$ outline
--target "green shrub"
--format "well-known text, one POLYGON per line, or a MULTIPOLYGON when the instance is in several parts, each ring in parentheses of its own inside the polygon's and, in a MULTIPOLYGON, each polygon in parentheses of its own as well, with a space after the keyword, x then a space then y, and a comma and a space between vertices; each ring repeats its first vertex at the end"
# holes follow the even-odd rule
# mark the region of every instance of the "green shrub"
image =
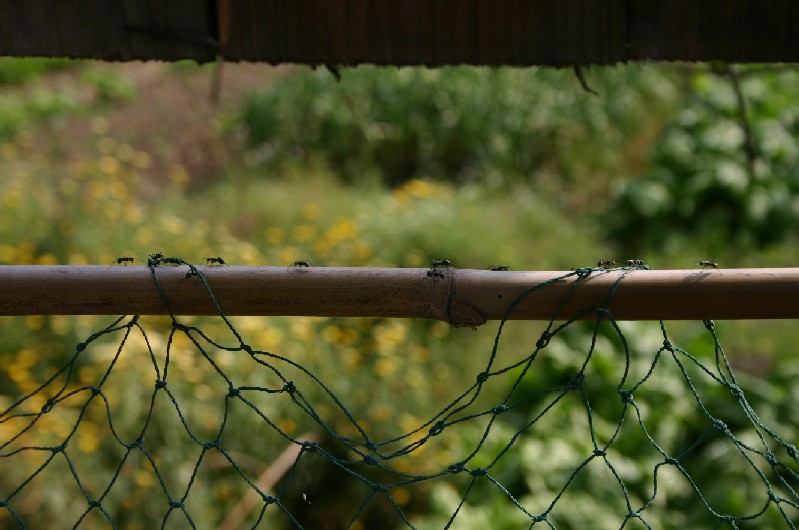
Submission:
POLYGON ((326 71, 300 70, 262 92, 249 95, 239 115, 249 145, 271 163, 312 159, 322 160, 347 182, 361 181, 368 175, 377 175, 392 187, 414 178, 443 178, 460 183, 474 181, 495 185, 514 179, 536 179, 539 184, 555 173, 558 180, 593 180, 614 173, 624 153, 617 146, 644 128, 640 115, 659 116, 674 98, 672 87, 655 69, 638 66, 589 72, 590 81, 601 94, 598 98, 581 89, 571 70, 446 68, 435 70, 412 68, 389 70, 365 67, 344 71, 340 83, 326 71))
POLYGON ((17 85, 36 77, 44 73, 52 70, 64 68, 75 62, 68 59, 62 58, 14 58, 6 57, 0 59, 0 86, 5 85, 17 85))
POLYGON ((794 197, 799 188, 799 108, 792 103, 799 97, 799 76, 791 71, 775 75, 744 78, 742 86, 757 152, 756 162, 750 167, 744 147, 745 137, 734 92, 728 80, 711 74, 697 75, 693 80, 695 95, 692 101, 666 129, 655 149, 650 164, 641 177, 625 183, 609 211, 612 237, 630 249, 660 247, 666 239, 699 236, 724 246, 732 243, 760 246, 780 240, 793 233, 799 221, 799 201, 794 197))

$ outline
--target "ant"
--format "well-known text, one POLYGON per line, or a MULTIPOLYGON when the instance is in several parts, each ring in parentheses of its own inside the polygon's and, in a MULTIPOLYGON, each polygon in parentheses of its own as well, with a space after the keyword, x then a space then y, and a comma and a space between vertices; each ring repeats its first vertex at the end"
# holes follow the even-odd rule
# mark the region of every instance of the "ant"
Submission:
MULTIPOLYGON (((597 263, 597 267, 600 268, 608 268, 617 265, 616 261, 610 260, 599 260, 597 263)), ((628 260, 628 266, 630 263, 630 261, 637 261, 635 260, 628 260)), ((640 263, 643 264, 643 262, 640 263)))
POLYGON ((227 265, 223 258, 219 257, 207 257, 209 258, 205 258, 205 263, 209 265, 217 264, 220 265, 227 265))
POLYGON ((112 264, 126 264, 124 265, 135 263, 141 261, 137 258, 133 257, 120 257, 115 260, 112 264))
POLYGON ((179 265, 183 264, 183 261, 178 258, 173 257, 169 258, 161 258, 158 263, 166 263, 174 265, 179 265))
POLYGON ((434 277, 442 278, 445 276, 443 272, 441 272, 436 269, 432 269, 427 271, 427 276, 436 278, 434 277))
POLYGON ((703 268, 707 267, 711 267, 714 269, 718 269, 720 265, 716 262, 707 260, 703 260, 698 262, 698 265, 702 266, 703 268))
POLYGON ((161 253, 160 252, 152 254, 148 257, 152 260, 156 260, 154 261, 160 260, 164 258, 164 255, 161 253))
POLYGON ((293 265, 296 267, 311 267, 312 263, 308 260, 297 260, 299 261, 295 261, 293 265))
POLYGON ((451 267, 452 265, 450 260, 446 259, 436 259, 432 261, 431 265, 431 269, 435 269, 439 267, 451 267))
POLYGON ((646 263, 642 260, 638 259, 629 259, 631 260, 627 260, 627 266, 636 267, 644 266, 645 264, 646 263))
POLYGON ((489 268, 490 271, 509 271, 510 267, 509 266, 501 265, 491 265, 489 268))
POLYGON ((186 274, 185 279, 187 279, 193 276, 199 276, 199 272, 196 269, 192 268, 186 274))

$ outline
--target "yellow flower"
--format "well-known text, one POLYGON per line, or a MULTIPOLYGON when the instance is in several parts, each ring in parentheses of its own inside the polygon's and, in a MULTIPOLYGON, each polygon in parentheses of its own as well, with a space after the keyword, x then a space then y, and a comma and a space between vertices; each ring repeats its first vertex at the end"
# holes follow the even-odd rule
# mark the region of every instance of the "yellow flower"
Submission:
POLYGON ((321 211, 319 205, 315 203, 306 203, 302 209, 302 213, 303 217, 309 221, 313 221, 319 218, 321 211))
POLYGON ((23 196, 21 192, 17 189, 13 189, 6 192, 3 202, 7 208, 13 209, 17 209, 22 204, 23 196))
POLYGON ((302 243, 307 242, 311 240, 315 237, 315 230, 313 226, 308 224, 302 224, 295 227, 293 231, 293 236, 295 240, 302 243))
POLYGON ((283 240, 284 235, 283 230, 278 227, 269 227, 265 232, 265 239, 270 245, 277 246, 281 244, 283 240))

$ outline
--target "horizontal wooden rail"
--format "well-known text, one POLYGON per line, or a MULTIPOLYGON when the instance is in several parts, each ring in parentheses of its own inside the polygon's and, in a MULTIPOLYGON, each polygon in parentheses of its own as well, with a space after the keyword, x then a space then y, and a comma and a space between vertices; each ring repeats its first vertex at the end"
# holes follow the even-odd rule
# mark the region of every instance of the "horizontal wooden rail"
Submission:
MULTIPOLYGON (((528 289, 570 272, 491 271, 448 268, 437 269, 440 275, 430 275, 431 269, 369 268, 199 266, 225 315, 284 315, 425 318, 443 320, 458 326, 477 326, 489 320, 502 319, 512 302, 528 289)), ((776 319, 799 317, 799 268, 763 269, 653 270, 595 270, 563 301, 577 279, 574 275, 537 288, 514 306, 508 317, 517 320, 566 320, 586 309, 606 307, 617 320, 776 319), (612 297, 608 296, 621 275, 625 275, 612 297)), ((0 266, 0 315, 69 314, 168 314, 156 286, 150 268, 144 265, 116 266, 0 266)), ((218 314, 200 277, 187 275, 187 266, 157 266, 158 278, 174 315, 210 315, 218 314)))

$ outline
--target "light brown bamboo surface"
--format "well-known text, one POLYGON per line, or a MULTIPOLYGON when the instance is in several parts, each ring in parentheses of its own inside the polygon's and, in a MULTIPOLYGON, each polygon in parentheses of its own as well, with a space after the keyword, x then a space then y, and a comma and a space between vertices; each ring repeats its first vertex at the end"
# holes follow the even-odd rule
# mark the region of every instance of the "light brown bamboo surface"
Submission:
MULTIPOLYGON (((443 320, 458 326, 477 326, 488 320, 501 320, 513 300, 532 287, 571 271, 493 271, 449 268, 438 269, 444 277, 428 276, 429 268, 368 268, 199 266, 225 315, 284 315, 423 318, 443 320)), ((587 308, 604 307, 613 284, 622 274, 626 274, 607 307, 616 320, 775 319, 799 317, 799 268, 762 269, 630 270, 598 270, 582 282, 556 316, 556 310, 576 278, 572 276, 532 292, 510 312, 510 320, 565 320, 587 308)), ((0 315, 69 314, 167 314, 150 269, 145 265, 114 266, 0 266, 0 315)), ((199 277, 187 277, 187 266, 160 265, 155 270, 175 315, 218 314, 199 277)))

